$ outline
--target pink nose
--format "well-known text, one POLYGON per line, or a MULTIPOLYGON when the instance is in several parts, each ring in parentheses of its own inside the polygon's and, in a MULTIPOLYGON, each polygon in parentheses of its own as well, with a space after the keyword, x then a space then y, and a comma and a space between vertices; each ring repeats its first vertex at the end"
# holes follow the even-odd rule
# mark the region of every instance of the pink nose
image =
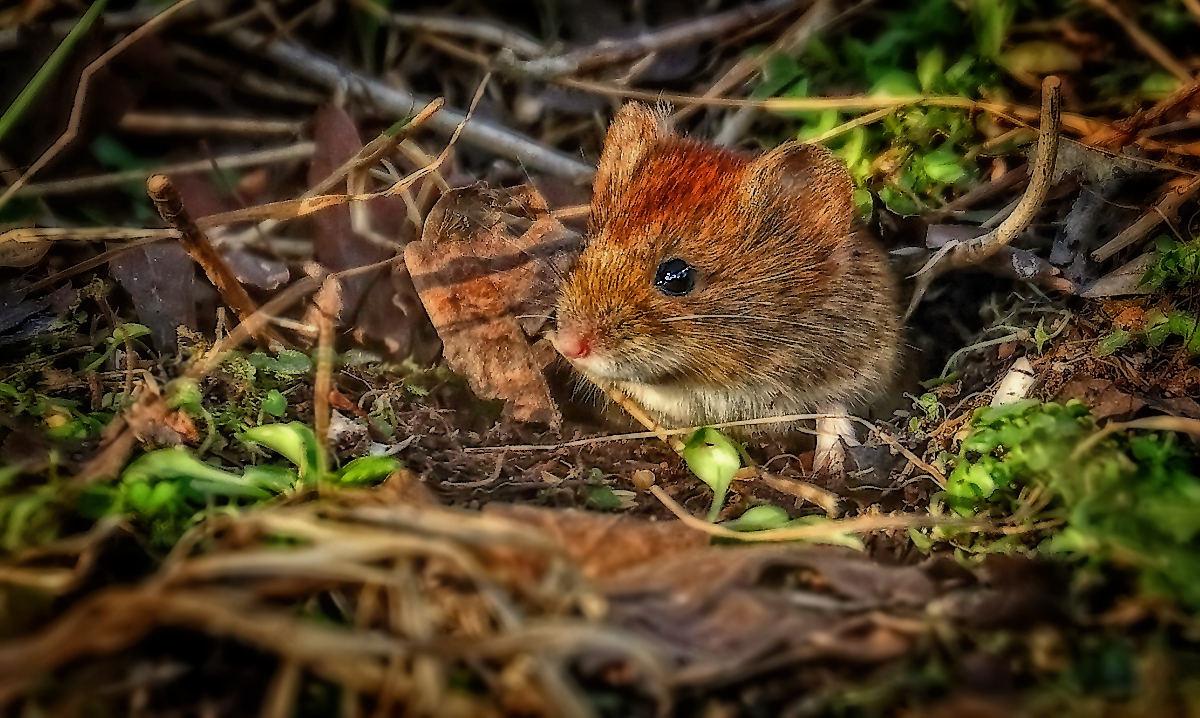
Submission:
POLYGON ((556 334, 558 351, 568 359, 580 359, 588 356, 591 352, 592 337, 588 334, 573 328, 560 328, 556 334))

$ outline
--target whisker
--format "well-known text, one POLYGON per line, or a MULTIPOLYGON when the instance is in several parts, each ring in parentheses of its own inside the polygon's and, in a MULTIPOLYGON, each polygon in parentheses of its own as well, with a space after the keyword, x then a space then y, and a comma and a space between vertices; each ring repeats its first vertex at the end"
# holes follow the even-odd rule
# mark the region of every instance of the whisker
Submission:
POLYGON ((825 329, 826 327, 814 323, 783 319, 776 317, 768 318, 749 315, 715 314, 694 314, 663 318, 664 323, 680 321, 689 321, 719 319, 730 319, 744 321, 755 321, 759 322, 784 324, 806 329, 825 329))

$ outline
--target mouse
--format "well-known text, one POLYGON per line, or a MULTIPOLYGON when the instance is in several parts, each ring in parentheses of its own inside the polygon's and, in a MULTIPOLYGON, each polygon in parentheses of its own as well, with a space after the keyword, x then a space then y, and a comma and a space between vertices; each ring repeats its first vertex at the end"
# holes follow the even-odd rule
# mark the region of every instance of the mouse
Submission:
MULTIPOLYGON (((807 413, 845 414, 885 392, 895 376, 899 353, 900 317, 896 285, 880 243, 856 219, 852 179, 838 158, 820 145, 789 141, 759 155, 723 148, 677 134, 667 125, 665 108, 630 102, 618 110, 607 131, 593 185, 591 216, 583 248, 559 285, 555 327, 548 337, 560 354, 590 383, 633 399, 665 428, 680 428, 807 413)), ((846 443, 854 443, 853 424, 846 418, 819 422, 815 469, 839 469, 846 443)), ((797 424, 763 424, 752 431, 787 432, 797 424)))

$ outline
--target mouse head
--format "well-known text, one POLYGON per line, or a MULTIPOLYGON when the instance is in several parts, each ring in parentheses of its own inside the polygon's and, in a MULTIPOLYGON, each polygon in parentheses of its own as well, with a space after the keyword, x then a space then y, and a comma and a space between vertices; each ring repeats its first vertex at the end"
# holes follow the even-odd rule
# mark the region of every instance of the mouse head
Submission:
POLYGON ((628 104, 617 114, 608 131, 593 189, 592 222, 585 248, 560 288, 555 342, 561 353, 587 375, 612 381, 654 382, 682 376, 718 383, 754 373, 763 353, 803 340, 804 315, 820 302, 850 234, 853 213, 852 184, 839 162, 822 147, 788 142, 758 159, 675 136, 666 128, 662 113, 640 104, 628 104))

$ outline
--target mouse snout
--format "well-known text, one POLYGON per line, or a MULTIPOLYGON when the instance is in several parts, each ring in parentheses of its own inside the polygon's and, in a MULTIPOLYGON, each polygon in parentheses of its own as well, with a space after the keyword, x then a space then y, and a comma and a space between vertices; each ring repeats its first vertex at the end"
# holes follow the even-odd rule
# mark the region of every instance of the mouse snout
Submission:
POLYGON ((560 326, 555 335, 555 345, 561 354, 568 359, 582 359, 591 354, 594 341, 594 335, 578 327, 569 326, 560 326))

